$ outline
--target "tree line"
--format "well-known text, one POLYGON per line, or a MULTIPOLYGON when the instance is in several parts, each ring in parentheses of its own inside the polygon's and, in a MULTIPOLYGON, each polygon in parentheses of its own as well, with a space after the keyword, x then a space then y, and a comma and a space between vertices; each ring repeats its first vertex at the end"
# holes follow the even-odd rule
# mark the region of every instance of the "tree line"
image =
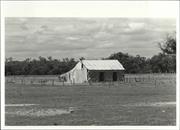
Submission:
POLYGON ((37 59, 32 59, 28 58, 23 61, 12 60, 14 59, 12 58, 7 58, 5 62, 5 75, 55 75, 64 73, 68 71, 74 67, 76 65, 77 61, 75 61, 72 57, 71 59, 67 58, 65 58, 62 60, 54 59, 51 57, 46 58, 41 56, 37 59))
MULTIPOLYGON (((153 56, 153 57, 149 58, 143 57, 139 55, 134 56, 130 55, 127 53, 118 52, 113 54, 108 57, 102 59, 117 59, 123 65, 125 69, 125 73, 175 73, 176 71, 176 39, 175 35, 168 35, 164 41, 159 42, 158 45, 162 52, 153 56)), ((32 59, 28 58, 23 61, 19 61, 15 60, 11 57, 10 58, 6 58, 5 65, 5 75, 55 75, 62 74, 70 70, 75 66, 78 61, 77 61, 73 58, 65 58, 61 60, 59 59, 53 59, 51 56, 47 58, 41 56, 37 59, 32 59)), ((82 57, 81 57, 80 59, 86 59, 82 57)))
POLYGON ((111 56, 106 59, 118 59, 122 64, 126 70, 124 71, 127 73, 175 73, 176 71, 176 56, 172 55, 167 55, 160 53, 158 55, 154 55, 152 58, 148 58, 142 57, 138 55, 137 56, 133 56, 119 52, 119 53, 112 54, 111 56))

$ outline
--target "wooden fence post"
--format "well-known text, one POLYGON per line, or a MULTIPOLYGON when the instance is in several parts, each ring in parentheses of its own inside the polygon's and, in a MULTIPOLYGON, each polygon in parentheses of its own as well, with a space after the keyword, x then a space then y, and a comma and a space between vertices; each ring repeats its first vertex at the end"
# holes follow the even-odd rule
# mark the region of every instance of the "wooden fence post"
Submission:
POLYGON ((33 80, 31 80, 31 86, 33 84, 33 80))
POLYGON ((54 78, 52 81, 52 86, 54 86, 54 78))

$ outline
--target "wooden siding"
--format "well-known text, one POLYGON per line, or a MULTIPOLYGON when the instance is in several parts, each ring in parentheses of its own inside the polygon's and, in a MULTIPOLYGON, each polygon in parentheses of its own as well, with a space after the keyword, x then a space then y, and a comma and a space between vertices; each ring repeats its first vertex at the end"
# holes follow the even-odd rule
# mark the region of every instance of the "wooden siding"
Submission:
POLYGON ((88 81, 91 82, 101 82, 99 80, 100 76, 99 78, 101 72, 105 73, 104 74, 104 80, 105 82, 112 81, 113 81, 113 72, 116 72, 117 74, 117 81, 122 81, 124 77, 124 72, 122 71, 88 71, 88 81))

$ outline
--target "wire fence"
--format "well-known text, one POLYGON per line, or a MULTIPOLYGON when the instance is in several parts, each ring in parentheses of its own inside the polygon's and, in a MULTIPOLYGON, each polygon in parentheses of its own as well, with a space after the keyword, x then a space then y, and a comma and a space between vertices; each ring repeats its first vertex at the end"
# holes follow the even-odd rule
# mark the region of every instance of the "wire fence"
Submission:
POLYGON ((57 75, 49 76, 27 76, 6 76, 5 80, 6 84, 15 84, 28 85, 32 85, 51 86, 67 86, 71 85, 75 86, 78 85, 97 86, 110 86, 108 87, 115 86, 142 86, 149 87, 168 86, 176 86, 176 74, 172 73, 174 74, 126 74, 124 78, 124 80, 120 81, 113 82, 113 81, 94 82, 88 82, 80 84, 72 83, 65 82, 60 80, 57 75))

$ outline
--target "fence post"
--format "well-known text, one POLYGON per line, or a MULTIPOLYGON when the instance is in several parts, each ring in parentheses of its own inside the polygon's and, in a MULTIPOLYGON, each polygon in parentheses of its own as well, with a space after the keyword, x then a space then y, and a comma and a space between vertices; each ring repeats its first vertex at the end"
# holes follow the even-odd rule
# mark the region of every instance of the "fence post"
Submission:
POLYGON ((52 86, 54 86, 54 78, 52 81, 52 86))

